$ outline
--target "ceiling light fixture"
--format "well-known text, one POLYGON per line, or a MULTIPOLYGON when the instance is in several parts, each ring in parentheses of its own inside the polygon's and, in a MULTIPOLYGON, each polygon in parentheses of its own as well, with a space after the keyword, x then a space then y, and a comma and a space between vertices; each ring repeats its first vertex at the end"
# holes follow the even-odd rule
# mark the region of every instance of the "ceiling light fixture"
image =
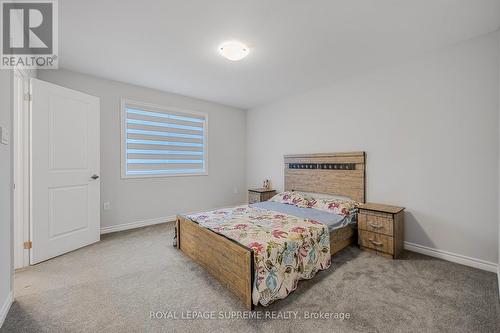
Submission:
POLYGON ((227 41, 222 43, 219 47, 219 51, 223 57, 224 57, 232 61, 238 61, 242 59, 248 55, 249 53, 249 48, 245 45, 242 43, 238 41, 227 41))

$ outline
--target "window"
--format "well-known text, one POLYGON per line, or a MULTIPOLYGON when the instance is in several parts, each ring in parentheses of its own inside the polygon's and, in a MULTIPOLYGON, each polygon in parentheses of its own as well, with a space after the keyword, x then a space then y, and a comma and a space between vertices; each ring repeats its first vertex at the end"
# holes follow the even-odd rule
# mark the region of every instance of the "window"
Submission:
POLYGON ((170 107, 164 107, 123 99, 122 104, 122 178, 155 177, 191 175, 207 175, 207 131, 208 115, 196 112, 181 110, 170 107))

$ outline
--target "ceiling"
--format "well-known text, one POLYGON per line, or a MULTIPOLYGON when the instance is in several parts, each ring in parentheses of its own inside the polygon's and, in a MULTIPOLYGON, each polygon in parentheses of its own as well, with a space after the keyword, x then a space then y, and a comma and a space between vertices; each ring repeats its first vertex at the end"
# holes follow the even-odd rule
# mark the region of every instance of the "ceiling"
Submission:
POLYGON ((500 0, 312 0, 308 1, 266 0, 66 0, 59 1, 60 49, 60 67, 97 76, 217 102, 246 109, 269 103, 286 96, 302 92, 410 56, 496 30, 500 25, 500 0), (229 61, 218 54, 217 46, 227 39, 237 39, 247 44, 251 50, 248 57, 238 62, 229 61))

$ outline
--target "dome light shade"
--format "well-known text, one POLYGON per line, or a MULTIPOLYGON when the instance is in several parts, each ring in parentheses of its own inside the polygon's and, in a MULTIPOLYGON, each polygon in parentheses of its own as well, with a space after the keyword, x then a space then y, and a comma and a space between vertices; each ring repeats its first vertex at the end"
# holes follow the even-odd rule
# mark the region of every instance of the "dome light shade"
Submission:
POLYGON ((219 51, 223 57, 224 57, 232 61, 237 61, 242 59, 248 55, 249 53, 249 48, 245 45, 242 43, 238 41, 226 41, 219 46, 219 51))

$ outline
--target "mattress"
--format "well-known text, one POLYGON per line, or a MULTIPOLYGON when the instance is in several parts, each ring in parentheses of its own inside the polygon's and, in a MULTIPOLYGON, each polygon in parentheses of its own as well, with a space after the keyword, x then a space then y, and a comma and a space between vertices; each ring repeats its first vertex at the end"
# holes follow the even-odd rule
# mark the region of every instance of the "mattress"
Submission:
POLYGON ((337 230, 355 222, 354 215, 347 216, 335 214, 312 208, 302 208, 292 205, 270 201, 265 201, 249 205, 251 207, 265 209, 306 219, 308 219, 319 222, 327 226, 330 232, 337 230))

